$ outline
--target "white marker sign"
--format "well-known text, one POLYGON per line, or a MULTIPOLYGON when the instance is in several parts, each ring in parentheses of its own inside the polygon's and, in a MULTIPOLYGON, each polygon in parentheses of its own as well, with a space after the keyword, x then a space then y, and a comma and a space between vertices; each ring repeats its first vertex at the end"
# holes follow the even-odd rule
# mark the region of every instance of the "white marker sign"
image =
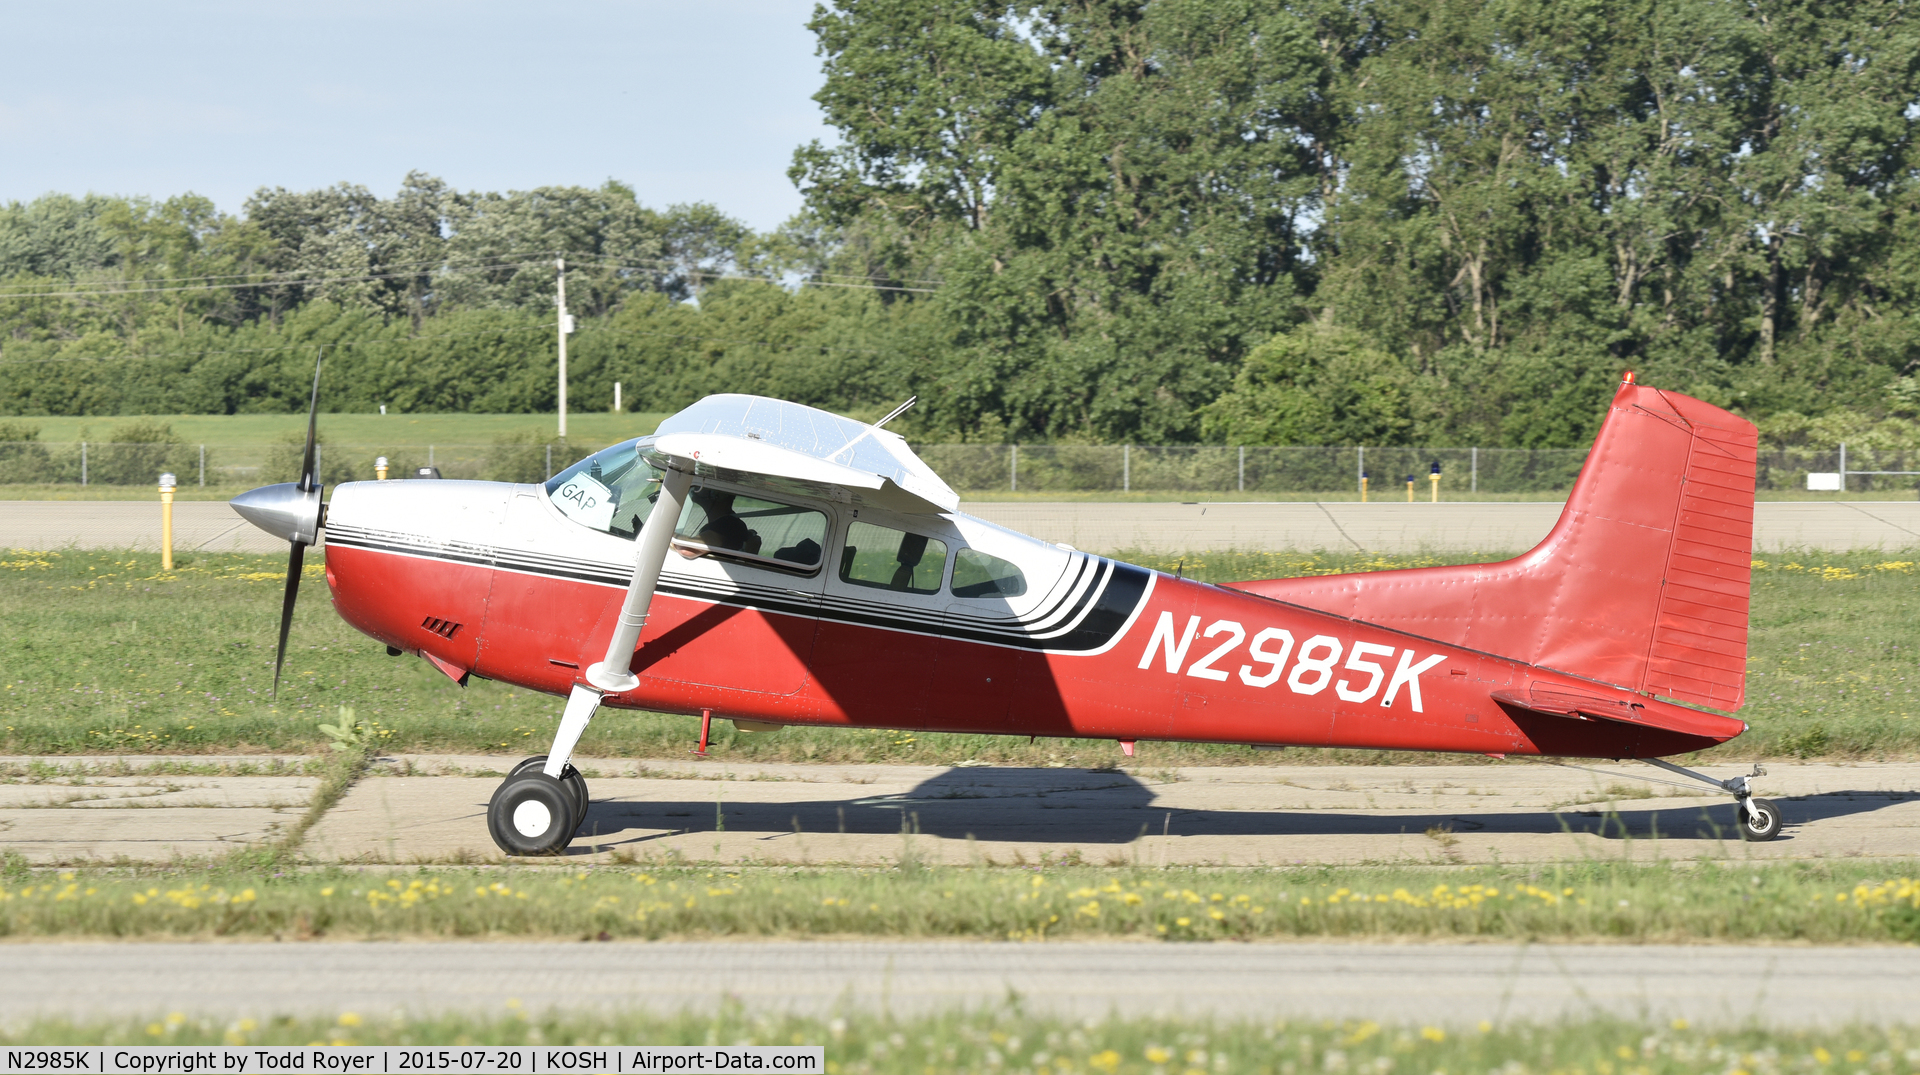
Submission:
POLYGON ((593 528, 604 531, 610 529, 615 499, 610 489, 599 481, 583 473, 571 477, 552 493, 550 499, 569 518, 593 528))

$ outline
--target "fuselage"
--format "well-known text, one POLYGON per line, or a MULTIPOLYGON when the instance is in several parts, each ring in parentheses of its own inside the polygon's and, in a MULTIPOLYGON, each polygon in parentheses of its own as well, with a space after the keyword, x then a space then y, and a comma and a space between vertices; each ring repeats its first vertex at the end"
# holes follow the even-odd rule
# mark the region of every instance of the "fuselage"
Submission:
MULTIPOLYGON (((778 723, 1046 736, 1600 757, 1652 757, 1703 748, 1740 734, 1741 721, 1700 713, 1697 733, 1526 712, 1492 695, 1552 687, 1639 705, 1658 704, 1620 688, 1287 603, 1184 579, 1034 539, 961 513, 907 514, 794 495, 767 509, 769 493, 705 479, 696 494, 714 518, 682 524, 633 662, 639 686, 605 698, 603 705, 778 723), (738 498, 761 507, 722 527, 738 498)), ((467 673, 564 696, 602 652, 633 570, 633 529, 586 511, 557 487, 456 481, 350 482, 333 491, 326 528, 326 576, 337 610, 353 626, 387 645, 426 656, 456 678, 467 673)))

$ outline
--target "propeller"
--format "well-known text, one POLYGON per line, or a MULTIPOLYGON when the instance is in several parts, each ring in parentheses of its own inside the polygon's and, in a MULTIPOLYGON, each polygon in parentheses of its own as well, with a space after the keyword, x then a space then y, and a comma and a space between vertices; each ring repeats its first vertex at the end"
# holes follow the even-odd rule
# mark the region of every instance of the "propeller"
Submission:
POLYGON ((324 347, 317 354, 309 411, 309 420, 299 480, 257 488, 231 500, 230 505, 249 522, 290 542, 291 548, 280 619, 272 695, 277 695, 306 549, 317 541, 324 518, 323 486, 316 468, 317 407, 324 347))

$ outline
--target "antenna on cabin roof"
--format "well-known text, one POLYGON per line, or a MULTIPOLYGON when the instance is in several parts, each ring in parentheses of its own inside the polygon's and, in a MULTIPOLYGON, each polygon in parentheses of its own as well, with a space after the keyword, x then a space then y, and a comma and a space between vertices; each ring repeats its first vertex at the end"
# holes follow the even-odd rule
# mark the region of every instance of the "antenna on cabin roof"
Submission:
POLYGON ((917 402, 917 395, 914 395, 891 411, 884 417, 873 424, 875 428, 882 428, 895 418, 907 411, 917 402))
POLYGON ((834 461, 848 452, 874 432, 913 406, 917 401, 917 395, 911 397, 861 433, 850 440, 828 458, 828 462, 834 461))

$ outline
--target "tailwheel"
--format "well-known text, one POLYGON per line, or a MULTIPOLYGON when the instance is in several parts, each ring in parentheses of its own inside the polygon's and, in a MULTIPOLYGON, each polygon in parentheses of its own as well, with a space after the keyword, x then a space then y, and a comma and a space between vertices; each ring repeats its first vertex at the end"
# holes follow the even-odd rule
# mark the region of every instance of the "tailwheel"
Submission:
POLYGON ((1771 840, 1779 833, 1782 823, 1780 812, 1773 801, 1757 797, 1750 797, 1740 801, 1738 812, 1738 822, 1742 838, 1747 841, 1757 842, 1771 840))
POLYGON ((537 770, 508 777, 496 791, 488 806, 488 827, 495 844, 509 854, 519 856, 557 854, 567 847, 573 832, 573 796, 563 783, 537 770))
MULTIPOLYGON (((563 769, 560 781, 573 799, 574 808, 571 814, 571 824, 568 830, 569 837, 576 833, 584 822, 589 804, 588 787, 583 775, 569 762, 563 769)), ((527 773, 542 771, 549 756, 540 755, 528 758, 517 764, 509 772, 508 779, 527 773)))

